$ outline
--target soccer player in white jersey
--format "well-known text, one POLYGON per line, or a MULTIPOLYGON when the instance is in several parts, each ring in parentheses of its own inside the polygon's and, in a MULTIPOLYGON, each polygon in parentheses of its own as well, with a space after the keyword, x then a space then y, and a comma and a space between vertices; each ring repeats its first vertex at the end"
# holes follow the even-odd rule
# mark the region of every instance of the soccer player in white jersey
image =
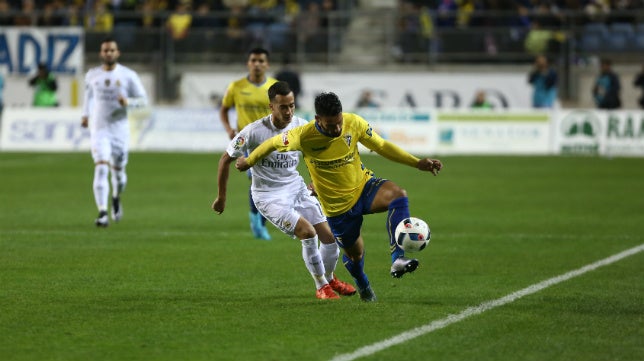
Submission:
POLYGON ((144 88, 137 73, 129 68, 118 63, 120 53, 116 41, 110 38, 106 38, 101 43, 100 54, 102 65, 89 70, 85 77, 85 90, 81 126, 89 129, 91 136, 91 151, 95 165, 93 187, 94 198, 99 212, 94 224, 100 227, 107 227, 109 223, 108 216, 108 205, 110 186, 108 178, 111 172, 112 200, 111 216, 114 221, 119 221, 123 215, 123 208, 119 198, 127 183, 127 176, 125 170, 128 161, 129 127, 127 116, 127 107, 139 107, 147 104, 147 96, 144 88))
MULTIPOLYGON (((288 152, 282 153, 274 152, 253 167, 251 191, 256 207, 264 216, 284 233, 299 238, 302 244, 302 256, 306 266, 313 278, 316 286, 316 297, 320 299, 338 299, 336 292, 341 295, 352 295, 357 292, 354 287, 338 279, 334 274, 339 254, 339 248, 318 202, 308 189, 303 179, 298 172, 299 152, 288 152), (318 239, 321 243, 318 248, 318 239)), ((234 137, 220 160, 218 170, 218 195, 212 205, 213 210, 220 214, 225 210, 227 185, 230 165, 237 158, 251 151, 265 140, 285 131, 307 123, 307 121, 294 115, 295 101, 293 93, 286 82, 280 81, 272 85, 268 90, 269 105, 271 114, 252 123, 245 127, 234 137)))

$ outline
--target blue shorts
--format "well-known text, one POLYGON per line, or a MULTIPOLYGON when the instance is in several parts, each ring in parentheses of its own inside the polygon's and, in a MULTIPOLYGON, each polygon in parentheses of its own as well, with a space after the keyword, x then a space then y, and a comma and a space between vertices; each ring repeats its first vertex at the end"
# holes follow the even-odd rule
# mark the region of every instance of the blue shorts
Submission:
POLYGON ((363 218, 364 214, 371 214, 370 208, 379 189, 388 180, 375 177, 371 177, 367 182, 360 196, 354 206, 345 213, 331 217, 326 218, 339 246, 343 248, 353 246, 360 235, 363 218))

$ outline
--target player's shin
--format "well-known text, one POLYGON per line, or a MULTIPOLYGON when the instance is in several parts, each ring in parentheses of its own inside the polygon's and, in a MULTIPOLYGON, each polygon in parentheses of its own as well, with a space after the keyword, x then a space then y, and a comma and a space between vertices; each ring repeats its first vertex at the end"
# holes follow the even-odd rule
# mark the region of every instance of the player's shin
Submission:
POLYGON ((363 252, 361 259, 357 262, 352 261, 345 253, 343 256, 343 263, 345 267, 354 279, 357 286, 361 289, 366 289, 369 285, 369 281, 366 274, 364 272, 364 259, 365 255, 363 252))
POLYGON ((108 206, 109 183, 108 180, 109 166, 106 164, 97 164, 95 167, 95 171, 93 185, 93 190, 96 204, 99 211, 106 211, 108 206))
POLYGON ((320 252, 324 266, 326 271, 325 276, 327 280, 333 280, 334 274, 339 256, 339 246, 334 242, 330 244, 320 244, 320 252))
POLYGON ((395 230, 398 224, 404 219, 410 217, 409 206, 407 197, 400 197, 395 199, 390 203, 388 208, 387 225, 389 236, 391 255, 392 263, 398 258, 404 256, 404 251, 396 246, 395 234, 395 230))
POLYGON ((124 168, 120 169, 112 168, 111 175, 112 197, 118 197, 124 190, 126 186, 127 182, 127 175, 124 168))
POLYGON ((304 239, 302 241, 302 256, 305 264, 316 284, 316 289, 319 289, 323 286, 328 283, 324 275, 325 273, 325 266, 322 260, 318 246, 318 238, 317 235, 312 238, 304 239))

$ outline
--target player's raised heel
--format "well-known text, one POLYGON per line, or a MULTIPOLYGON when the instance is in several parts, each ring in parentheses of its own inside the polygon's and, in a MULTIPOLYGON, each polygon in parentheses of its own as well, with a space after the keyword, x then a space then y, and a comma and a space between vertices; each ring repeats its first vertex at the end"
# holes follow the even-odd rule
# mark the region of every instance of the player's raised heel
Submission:
POLYGON ((367 302, 373 302, 377 301, 377 298, 370 286, 370 285, 365 288, 359 290, 359 294, 362 301, 367 302))
POLYGON ((112 203, 111 216, 113 220, 117 222, 121 220, 123 215, 123 210, 122 206, 120 202, 120 198, 118 197, 112 197, 112 203))
POLYGON ((400 278, 406 273, 410 273, 416 270, 420 262, 416 259, 411 259, 404 257, 398 257, 393 263, 391 267, 391 273, 392 277, 396 278, 400 278))
POLYGON ((329 284, 326 284, 316 291, 316 297, 319 299, 338 299, 340 298, 333 290, 329 284))
POLYGON ((107 212, 105 211, 100 211, 95 221, 96 226, 99 227, 106 227, 109 225, 109 221, 107 212))
POLYGON ((345 282, 338 279, 334 276, 335 277, 331 280, 329 282, 330 287, 337 293, 340 295, 346 296, 350 296, 355 294, 356 293, 356 289, 351 285, 345 282))

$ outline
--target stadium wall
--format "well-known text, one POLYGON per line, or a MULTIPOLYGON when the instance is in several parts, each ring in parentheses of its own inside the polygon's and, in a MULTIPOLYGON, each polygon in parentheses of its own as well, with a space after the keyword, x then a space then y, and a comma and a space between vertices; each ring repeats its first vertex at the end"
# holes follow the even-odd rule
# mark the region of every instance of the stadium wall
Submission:
MULTIPOLYGON (((442 111, 434 109, 392 109, 380 110, 366 109, 356 111, 369 120, 376 132, 410 152, 419 155, 447 154, 552 155, 587 155, 644 157, 644 110, 604 111, 575 109, 546 112, 527 111, 442 111)), ((215 109, 208 108, 158 107, 153 109, 136 109, 130 113, 131 149, 137 151, 223 152, 229 141, 215 109)), ((53 112, 47 109, 6 109, 3 116, 0 138, 0 151, 90 151, 89 131, 80 127, 80 108, 65 107, 53 112)), ((301 112, 297 114, 311 120, 312 113, 301 112)))

